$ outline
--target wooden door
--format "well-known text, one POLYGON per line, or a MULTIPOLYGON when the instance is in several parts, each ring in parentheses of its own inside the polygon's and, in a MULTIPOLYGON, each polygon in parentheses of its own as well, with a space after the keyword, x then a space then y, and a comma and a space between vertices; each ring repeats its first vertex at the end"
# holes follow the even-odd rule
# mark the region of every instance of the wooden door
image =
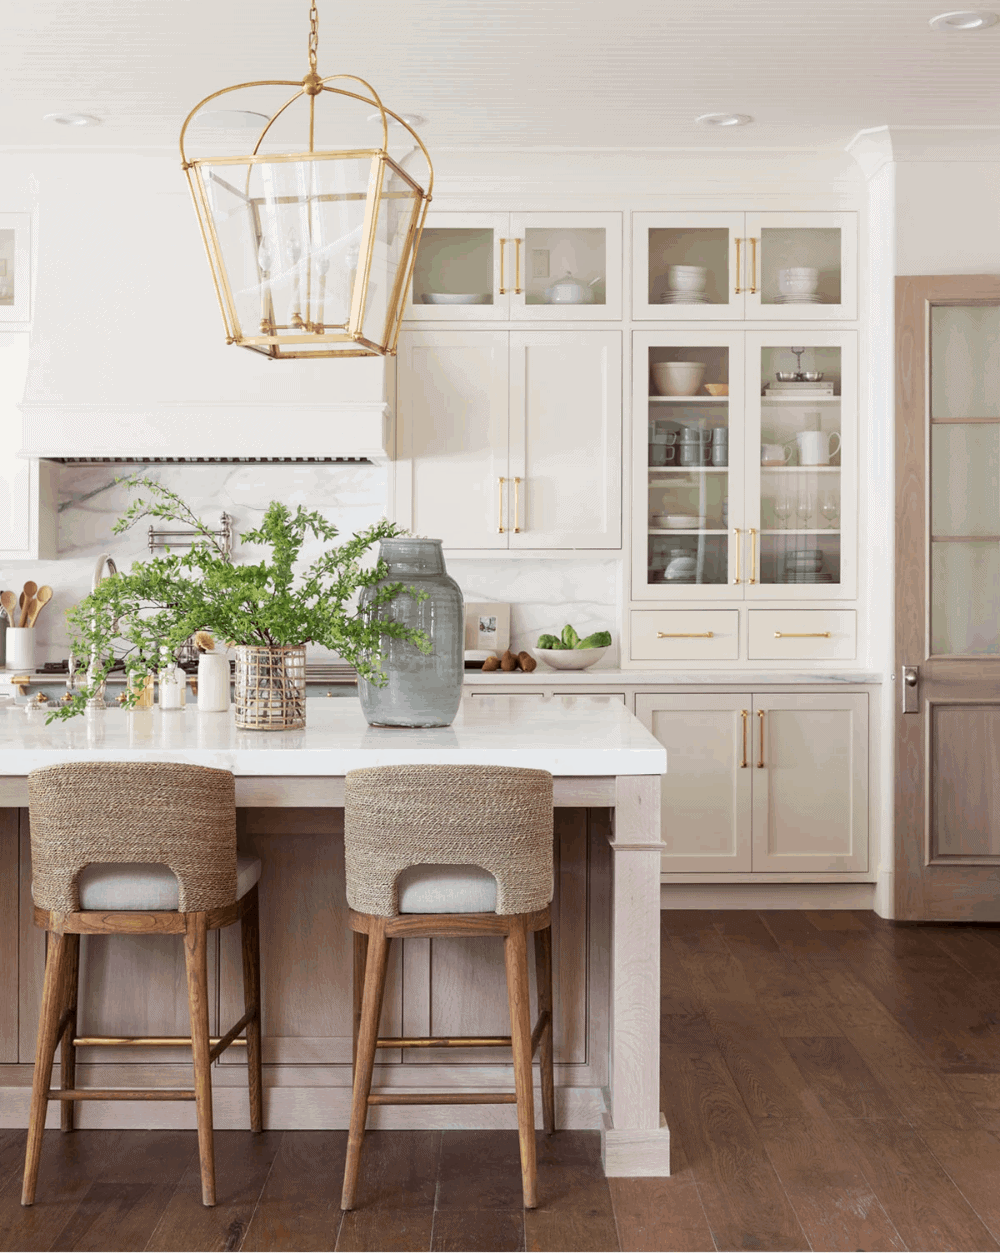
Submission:
POLYGON ((635 212, 632 237, 633 317, 638 320, 677 321, 735 320, 744 317, 744 296, 748 272, 744 250, 745 216, 742 212, 635 212))
POLYGON ((544 331, 513 331, 510 336, 510 470, 509 499, 512 510, 509 548, 552 549, 618 549, 621 545, 621 334, 616 331, 544 331))
POLYGON ((1000 471, 1000 276, 908 276, 896 280, 896 657, 895 916, 900 919, 1000 921, 1000 471), (904 680, 903 667, 911 667, 912 685, 904 680))
POLYGON ((514 251, 514 287, 510 299, 511 319, 518 321, 616 321, 622 317, 622 215, 617 213, 545 212, 512 215, 510 232, 514 251), (578 281, 584 290, 584 298, 578 303, 553 302, 547 292, 567 274, 578 281))
POLYGON ((797 693, 754 696, 752 741, 753 833, 752 869, 756 872, 796 872, 837 873, 867 870, 869 821, 868 698, 864 693, 797 693))
POLYGON ((750 725, 752 702, 750 694, 638 695, 635 714, 668 751, 668 770, 661 780, 661 817, 664 848, 661 865, 663 873, 747 872, 751 870, 751 799, 752 773, 750 725))
POLYGON ((397 435, 395 477, 395 520, 414 533, 442 539, 446 549, 506 549, 513 503, 508 464, 509 333, 501 330, 433 331, 406 331, 400 337, 397 361, 397 435))

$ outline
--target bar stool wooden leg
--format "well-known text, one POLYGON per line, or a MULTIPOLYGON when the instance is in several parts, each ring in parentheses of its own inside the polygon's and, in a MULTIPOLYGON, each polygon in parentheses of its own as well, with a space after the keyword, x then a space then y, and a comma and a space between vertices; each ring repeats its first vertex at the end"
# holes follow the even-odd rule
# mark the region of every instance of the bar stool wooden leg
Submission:
POLYGON ((256 884, 240 901, 240 920, 244 997, 244 1012, 255 1009, 254 1016, 245 1028, 247 1044, 247 1068, 251 1131, 259 1134, 263 1129, 260 966, 258 889, 256 884))
POLYGON ((353 1088, 350 1125, 346 1157, 341 1209, 348 1210, 353 1207, 357 1183, 361 1150, 363 1143, 386 976, 389 942, 383 920, 378 919, 368 937, 369 941, 353 1088))
POLYGON ((526 926, 523 918, 518 918, 504 939, 504 951, 511 1025, 511 1037, 517 1109, 524 1207, 531 1210, 537 1206, 537 1181, 531 1046, 530 995, 528 979, 526 926))
POLYGON ((353 991, 353 1029, 352 1066, 356 1066, 359 1031, 360 1027, 368 947, 368 934, 363 932, 354 932, 353 991))
POLYGON ((36 1049, 21 1205, 30 1206, 34 1201, 54 1057, 60 1034, 59 1027, 65 1001, 66 970, 70 949, 67 935, 51 931, 47 935, 47 950, 40 1017, 36 1049))
POLYGON ((207 937, 206 916, 204 912, 187 913, 187 927, 184 940, 193 1059, 194 1081, 203 1202, 207 1206, 215 1205, 215 1180, 212 1097, 210 1067, 208 980, 207 975, 207 937))
MULTIPOLYGON (((66 991, 65 1005, 68 1016, 62 1037, 60 1054, 61 1066, 61 1089, 76 1089, 75 1074, 76 1050, 73 1042, 77 1034, 77 1020, 80 936, 74 933, 65 936, 68 952, 65 977, 66 991)), ((61 1128, 63 1132, 73 1131, 75 1124, 75 1102, 65 1101, 61 1103, 61 1128)))
POLYGON ((551 926, 534 933, 537 999, 539 1015, 548 1012, 548 1023, 541 1036, 539 1047, 540 1074, 544 1129, 547 1134, 555 1132, 553 1055, 553 1011, 551 926))

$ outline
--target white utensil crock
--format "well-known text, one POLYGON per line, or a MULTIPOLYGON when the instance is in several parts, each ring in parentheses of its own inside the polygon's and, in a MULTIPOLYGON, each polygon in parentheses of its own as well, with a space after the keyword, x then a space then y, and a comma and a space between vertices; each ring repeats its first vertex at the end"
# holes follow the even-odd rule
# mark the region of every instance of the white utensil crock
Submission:
POLYGON ((198 686, 197 705, 199 712, 226 712, 230 704, 230 669, 228 657, 223 654, 202 653, 198 661, 198 686))
POLYGON ((841 446, 839 433, 835 432, 829 435, 821 431, 800 431, 795 435, 798 443, 799 465, 829 465, 830 457, 838 452, 841 446), (831 447, 831 442, 836 439, 836 447, 831 447))
POLYGON ((30 671, 35 668, 35 628, 23 627, 8 627, 6 635, 6 666, 7 670, 30 671))

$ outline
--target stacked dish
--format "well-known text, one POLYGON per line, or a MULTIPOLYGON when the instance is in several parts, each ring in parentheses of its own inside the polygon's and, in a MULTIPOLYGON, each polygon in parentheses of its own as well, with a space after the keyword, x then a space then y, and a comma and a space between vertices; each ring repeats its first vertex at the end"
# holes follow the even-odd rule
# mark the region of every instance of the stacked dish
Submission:
POLYGON ((822 571, 823 555, 818 549, 794 549, 785 554, 783 581, 787 583, 833 583, 833 575, 822 571))
POLYGON ((778 270, 778 283, 779 291, 773 300, 778 304, 807 304, 820 303, 822 299, 817 290, 819 279, 819 270, 811 267, 792 267, 778 270))
POLYGON ((664 513, 654 513, 651 517, 651 524, 656 529, 679 530, 698 530, 706 528, 706 516, 682 515, 672 515, 664 513))
POLYGON ((667 268, 667 287, 660 297, 660 303, 669 304, 689 304, 708 303, 708 298, 704 291, 707 281, 707 268, 699 266, 672 265, 667 268))

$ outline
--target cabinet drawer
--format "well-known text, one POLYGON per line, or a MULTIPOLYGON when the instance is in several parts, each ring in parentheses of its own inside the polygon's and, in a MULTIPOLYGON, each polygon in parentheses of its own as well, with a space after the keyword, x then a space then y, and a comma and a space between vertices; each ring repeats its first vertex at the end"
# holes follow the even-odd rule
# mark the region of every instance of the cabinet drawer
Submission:
POLYGON ((755 660, 852 660, 856 657, 857 613, 853 610, 750 610, 748 614, 748 659, 755 660))
POLYGON ((631 659, 654 661, 697 660, 737 660, 739 655, 739 610, 688 611, 680 610, 638 610, 631 613, 631 659))

